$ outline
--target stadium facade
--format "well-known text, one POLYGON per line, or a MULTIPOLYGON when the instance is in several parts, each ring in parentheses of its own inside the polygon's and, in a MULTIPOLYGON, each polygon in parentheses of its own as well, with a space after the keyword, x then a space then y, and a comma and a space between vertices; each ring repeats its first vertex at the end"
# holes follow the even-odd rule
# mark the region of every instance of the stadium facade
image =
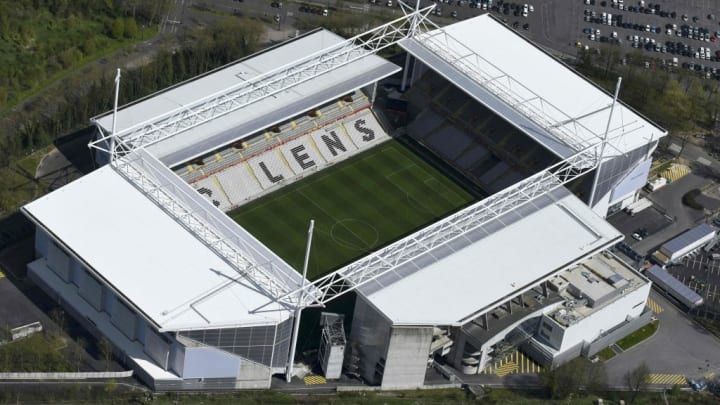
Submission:
MULTIPOLYGON (((287 373, 298 309, 322 305, 353 290, 357 296, 348 337, 336 321, 332 339, 324 333, 322 346, 337 344, 345 354, 345 369, 384 389, 421 387, 431 364, 447 374, 476 374, 511 348, 520 348, 542 365, 558 364, 577 355, 591 355, 648 321, 651 313, 645 308, 650 282, 607 250, 623 238, 603 217, 633 201, 646 179, 655 145, 667 133, 547 54, 487 14, 440 29, 425 18, 431 8, 416 11, 349 41, 320 29, 118 109, 116 122, 110 113, 93 119, 99 138, 93 143, 101 168, 23 207, 23 211, 36 225, 36 260, 28 264, 29 276, 94 334, 110 339, 117 354, 153 389, 268 388, 274 375, 287 373), (491 195, 315 280, 304 280, 298 271, 226 215, 228 211, 366 150, 401 133, 491 195), (411 56, 404 75, 409 85, 404 126, 396 129, 379 107, 378 82, 402 70, 374 53, 397 43, 411 56)), ((338 352, 324 358, 323 368, 339 373, 338 352)))

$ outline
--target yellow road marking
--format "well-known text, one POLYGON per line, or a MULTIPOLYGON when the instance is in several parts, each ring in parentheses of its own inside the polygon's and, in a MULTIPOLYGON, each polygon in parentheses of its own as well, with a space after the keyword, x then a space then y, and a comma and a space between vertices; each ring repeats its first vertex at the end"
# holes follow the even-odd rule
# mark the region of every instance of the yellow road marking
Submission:
POLYGON ((481 371, 481 374, 494 374, 503 377, 509 374, 534 374, 542 371, 542 367, 530 358, 521 352, 516 350, 507 354, 503 357, 488 365, 481 371))
POLYGON ((656 302, 652 299, 648 298, 647 302, 647 306, 655 313, 658 314, 664 311, 664 309, 656 302))
POLYGON ((304 381, 306 385, 311 385, 324 384, 328 383, 324 377, 315 375, 311 375, 309 376, 304 377, 304 381))
POLYGON ((1 271, 0 272, 0 279, 2 279, 6 277, 4 273, 1 271))
POLYGON ((650 374, 646 377, 646 381, 648 384, 667 385, 684 385, 688 383, 684 375, 674 374, 650 374))

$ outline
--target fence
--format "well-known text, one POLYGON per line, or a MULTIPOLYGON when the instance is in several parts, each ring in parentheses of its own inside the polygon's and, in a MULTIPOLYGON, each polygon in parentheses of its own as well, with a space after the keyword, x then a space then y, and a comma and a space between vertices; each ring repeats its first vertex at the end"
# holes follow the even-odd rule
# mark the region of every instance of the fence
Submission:
POLYGON ((104 371, 106 372, 10 372, 0 373, 0 380, 73 380, 96 379, 125 378, 130 377, 134 374, 132 370, 116 372, 104 371))

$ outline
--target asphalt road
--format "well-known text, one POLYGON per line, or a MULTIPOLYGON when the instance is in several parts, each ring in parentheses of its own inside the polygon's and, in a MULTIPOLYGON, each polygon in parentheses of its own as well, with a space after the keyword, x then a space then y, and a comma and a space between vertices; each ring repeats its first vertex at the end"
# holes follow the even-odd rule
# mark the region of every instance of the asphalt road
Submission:
POLYGON ((652 291, 649 297, 661 306, 662 312, 655 314, 661 323, 656 334, 638 345, 614 357, 605 364, 608 377, 608 383, 613 386, 625 386, 624 375, 643 361, 648 365, 651 373, 684 375, 689 378, 697 378, 711 373, 720 374, 720 341, 706 330, 689 319, 680 311, 657 292, 652 291))
MULTIPOLYGON (((630 243, 633 248, 642 254, 643 253, 651 252, 661 244, 701 222, 704 218, 704 212, 689 208, 682 204, 682 196, 689 191, 696 188, 701 188, 712 181, 707 178, 694 173, 691 173, 653 193, 647 196, 654 204, 662 208, 668 216, 673 218, 672 224, 650 235, 642 241, 637 242, 633 240, 630 243)), ((614 223, 615 220, 611 217, 610 222, 614 223)), ((644 227, 640 223, 637 228, 644 227)))

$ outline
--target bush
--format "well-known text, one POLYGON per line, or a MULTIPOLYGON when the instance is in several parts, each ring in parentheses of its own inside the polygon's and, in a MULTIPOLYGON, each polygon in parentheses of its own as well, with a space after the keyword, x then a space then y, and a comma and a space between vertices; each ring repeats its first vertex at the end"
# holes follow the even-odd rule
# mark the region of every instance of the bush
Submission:
POLYGON ((684 194, 682 198, 682 202, 684 205, 697 210, 702 210, 703 206, 695 200, 701 193, 701 189, 693 189, 684 194))

